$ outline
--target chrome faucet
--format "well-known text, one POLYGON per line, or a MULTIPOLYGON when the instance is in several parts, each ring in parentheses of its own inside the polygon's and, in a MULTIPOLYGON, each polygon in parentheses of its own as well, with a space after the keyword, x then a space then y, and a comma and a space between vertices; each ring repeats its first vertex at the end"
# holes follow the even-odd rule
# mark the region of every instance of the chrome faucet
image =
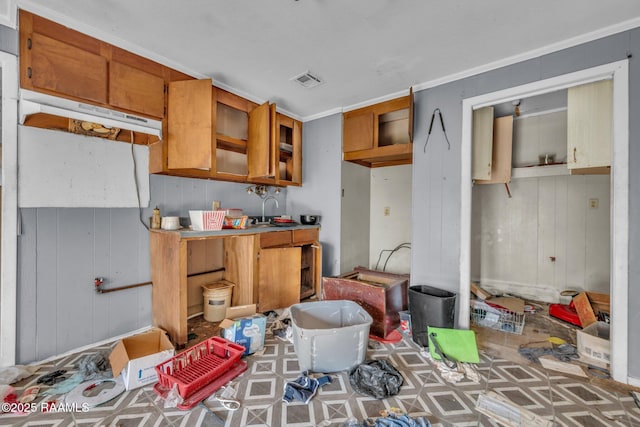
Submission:
POLYGON ((265 205, 268 200, 274 200, 277 209, 279 206, 278 200, 274 196, 270 195, 263 199, 262 206, 262 223, 265 223, 265 205))

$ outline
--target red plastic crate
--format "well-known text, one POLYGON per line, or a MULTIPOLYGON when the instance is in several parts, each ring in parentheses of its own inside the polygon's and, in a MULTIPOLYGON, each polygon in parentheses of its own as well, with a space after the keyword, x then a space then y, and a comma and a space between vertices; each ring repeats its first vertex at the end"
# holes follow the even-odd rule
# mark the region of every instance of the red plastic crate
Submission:
POLYGON ((163 387, 170 390, 177 384, 178 392, 182 398, 186 398, 195 393, 222 375, 236 364, 240 359, 245 350, 243 346, 231 342, 221 337, 213 337, 190 348, 155 367, 158 377, 158 383, 163 387))

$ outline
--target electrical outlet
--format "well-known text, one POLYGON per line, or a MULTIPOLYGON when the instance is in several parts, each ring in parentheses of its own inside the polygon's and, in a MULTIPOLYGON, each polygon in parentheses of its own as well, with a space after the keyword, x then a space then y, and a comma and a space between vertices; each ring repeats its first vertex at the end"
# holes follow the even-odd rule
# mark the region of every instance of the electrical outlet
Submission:
POLYGON ((390 216, 390 207, 386 206, 388 207, 384 207, 384 216, 390 216))
POLYGON ((599 199, 589 199, 589 207, 592 209, 597 209, 599 205, 599 199))

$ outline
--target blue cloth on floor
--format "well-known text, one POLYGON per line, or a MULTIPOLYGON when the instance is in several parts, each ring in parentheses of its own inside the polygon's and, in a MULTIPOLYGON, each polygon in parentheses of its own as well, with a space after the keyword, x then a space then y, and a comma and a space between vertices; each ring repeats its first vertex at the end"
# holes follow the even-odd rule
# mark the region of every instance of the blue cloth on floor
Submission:
POLYGON ((324 376, 318 379, 313 378, 303 375, 293 381, 285 383, 283 401, 288 403, 295 399, 307 404, 316 393, 319 387, 327 383, 331 382, 331 378, 328 376, 324 376))
POLYGON ((399 416, 391 414, 388 417, 376 419, 374 427, 429 427, 431 426, 430 422, 422 417, 418 417, 414 419, 406 415, 399 416))

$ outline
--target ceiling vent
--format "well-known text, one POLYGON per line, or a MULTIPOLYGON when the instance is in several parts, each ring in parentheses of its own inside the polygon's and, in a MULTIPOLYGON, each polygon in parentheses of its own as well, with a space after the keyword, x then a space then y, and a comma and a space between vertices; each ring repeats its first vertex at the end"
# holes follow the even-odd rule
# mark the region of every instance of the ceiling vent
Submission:
POLYGON ((320 85, 324 83, 319 77, 313 74, 309 71, 305 72, 292 78, 291 80, 296 82, 302 86, 306 88, 311 88, 320 85))

